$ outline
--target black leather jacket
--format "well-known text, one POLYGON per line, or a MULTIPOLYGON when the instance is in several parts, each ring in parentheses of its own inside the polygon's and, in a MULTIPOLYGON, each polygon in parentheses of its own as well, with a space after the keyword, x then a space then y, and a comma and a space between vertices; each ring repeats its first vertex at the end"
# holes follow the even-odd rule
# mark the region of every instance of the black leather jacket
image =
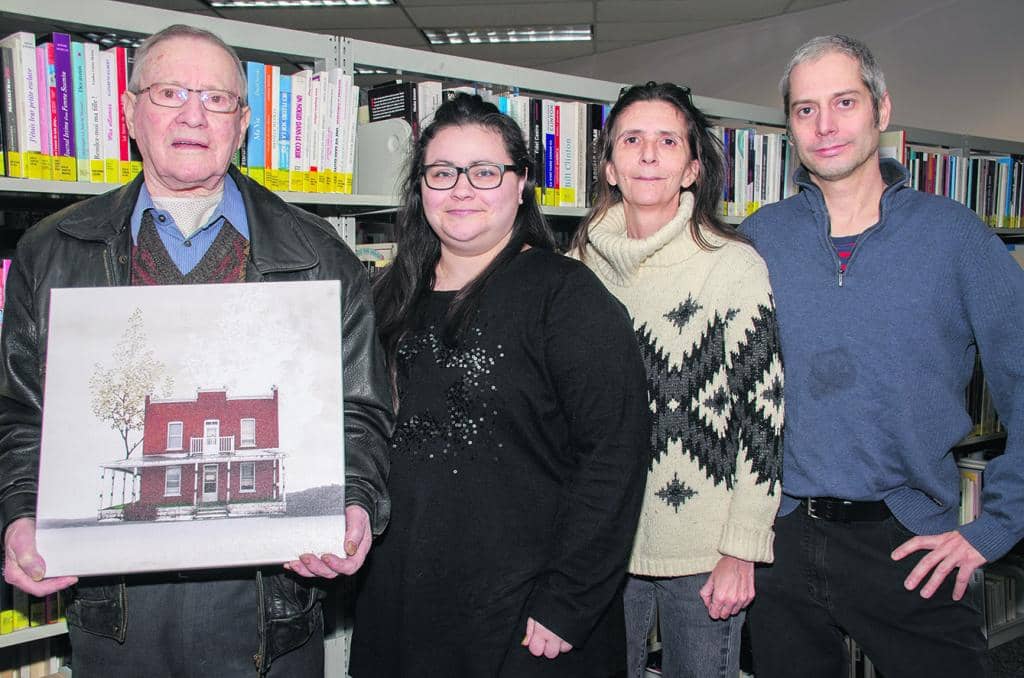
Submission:
MULTIPOLYGON (((42 220, 21 238, 9 276, 0 353, 0 525, 5 529, 14 518, 35 516, 50 289, 55 288, 129 285, 131 237, 129 223, 143 180, 142 175, 129 185, 71 206, 42 220)), ((368 278, 361 264, 325 221, 287 203, 231 168, 231 174, 244 200, 250 233, 250 260, 247 266, 247 282, 339 279, 342 284, 343 385, 346 463, 346 502, 367 509, 374 535, 384 531, 391 510, 386 488, 389 461, 386 443, 394 422, 388 379, 376 334, 368 278)), ((274 658, 306 641, 321 621, 318 601, 323 594, 311 583, 283 575, 256 574, 260 597, 261 646, 255 661, 262 674, 274 658)), ((72 592, 68 620, 92 632, 124 641, 126 616, 123 583, 83 585, 72 592)))

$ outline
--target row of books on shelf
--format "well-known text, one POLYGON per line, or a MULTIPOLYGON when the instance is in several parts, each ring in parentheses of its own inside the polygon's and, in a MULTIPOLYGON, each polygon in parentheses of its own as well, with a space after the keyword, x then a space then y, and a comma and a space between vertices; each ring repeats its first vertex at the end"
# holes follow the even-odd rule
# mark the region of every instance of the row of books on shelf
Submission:
MULTIPOLYGON (((523 130, 533 162, 540 204, 549 207, 587 207, 600 162, 599 134, 610 109, 610 104, 532 97, 479 85, 445 88, 440 81, 391 82, 368 89, 365 109, 360 110, 360 87, 340 68, 283 74, 278 66, 251 61, 245 63, 251 121, 246 139, 234 162, 253 179, 275 191, 354 193, 357 124, 402 117, 409 123, 414 139, 446 98, 459 91, 478 94, 515 119, 523 130)), ((5 176, 99 183, 126 183, 141 170, 140 158, 129 137, 121 103, 134 61, 133 49, 120 45, 101 50, 96 43, 57 32, 41 37, 19 31, 0 40, 3 86, 0 95, 0 141, 5 176)), ((907 165, 913 188, 950 197, 973 209, 990 227, 1021 228, 1024 215, 1024 156, 979 154, 965 150, 909 145, 902 130, 882 134, 881 152, 907 165)), ((743 218, 762 206, 797 193, 791 177, 799 162, 784 129, 722 125, 713 129, 723 146, 728 168, 722 202, 722 215, 743 218)))
POLYGON ((716 126, 712 130, 722 145, 727 170, 721 205, 723 216, 744 217, 756 211, 760 206, 781 200, 796 194, 798 189, 792 179, 799 162, 785 132, 778 130, 748 127, 738 128, 716 126))
POLYGON ((22 645, 9 647, 0 650, 0 678, 63 678, 67 675, 60 670, 66 665, 65 657, 68 648, 66 640, 61 638, 49 638, 22 645))
POLYGON ((68 33, 52 33, 38 41, 33 33, 17 32, 0 39, 0 61, 3 81, 0 93, 0 142, 3 148, 3 175, 22 178, 103 183, 125 183, 141 170, 140 158, 131 146, 120 101, 130 77, 132 50, 120 45, 101 50, 94 42, 72 40, 68 33))
POLYGON ((998 155, 974 153, 963 149, 940 148, 907 144, 903 161, 909 172, 909 185, 920 191, 944 196, 959 202, 975 212, 989 226, 995 228, 1022 228, 1024 220, 1024 155, 998 155))
POLYGON ((52 594, 43 598, 34 597, 5 582, 0 582, 0 635, 12 633, 29 628, 63 621, 63 610, 61 606, 60 597, 56 594, 52 594))
POLYGON ((291 75, 283 74, 278 66, 249 61, 245 63, 247 78, 247 101, 252 113, 246 139, 235 159, 242 172, 271 190, 351 194, 354 190, 357 124, 360 92, 351 75, 336 67, 322 71, 302 70, 291 75))
POLYGON ((986 625, 990 633, 1019 620, 1022 613, 1019 609, 1018 586, 1024 586, 1024 559, 1017 555, 1011 554, 998 561, 986 566, 984 588, 986 625))
POLYGON ((1001 432, 1004 428, 996 410, 995 405, 984 375, 980 356, 976 356, 973 376, 967 386, 965 395, 967 413, 971 417, 972 427, 970 435, 975 436, 985 436, 1001 432))
POLYGON ((415 139, 421 128, 427 125, 442 102, 459 92, 479 95, 515 120, 522 130, 532 159, 539 204, 550 207, 587 207, 599 162, 598 139, 609 109, 609 104, 559 100, 531 97, 513 91, 501 92, 482 86, 462 86, 446 88, 438 81, 410 82, 399 81, 376 86, 367 91, 367 120, 373 122, 400 117, 410 123, 415 139))

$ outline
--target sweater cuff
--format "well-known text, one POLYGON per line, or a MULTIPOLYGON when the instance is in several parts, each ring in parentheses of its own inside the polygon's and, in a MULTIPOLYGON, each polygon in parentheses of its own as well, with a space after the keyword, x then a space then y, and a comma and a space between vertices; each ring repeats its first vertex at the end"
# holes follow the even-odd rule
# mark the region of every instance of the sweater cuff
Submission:
POLYGON ((999 525, 992 515, 984 513, 973 521, 958 528, 962 536, 989 562, 997 560, 1007 553, 1017 543, 1015 537, 999 525))
POLYGON ((752 562, 770 563, 774 560, 773 552, 774 532, 771 528, 767 529, 753 527, 731 523, 727 523, 724 528, 719 543, 718 549, 721 554, 752 562))

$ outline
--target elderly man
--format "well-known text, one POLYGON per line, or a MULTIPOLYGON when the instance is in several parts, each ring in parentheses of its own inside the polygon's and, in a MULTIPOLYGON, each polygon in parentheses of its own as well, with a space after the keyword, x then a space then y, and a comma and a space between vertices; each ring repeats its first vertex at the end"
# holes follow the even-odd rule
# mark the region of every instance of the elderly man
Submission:
POLYGON ((137 51, 136 66, 123 101, 129 132, 136 141, 144 162, 143 175, 127 186, 77 204, 42 221, 22 237, 11 273, 0 357, 0 515, 4 527, 5 580, 31 594, 44 595, 77 583, 73 577, 45 578, 45 564, 36 551, 34 523, 49 296, 51 288, 67 287, 340 279, 343 288, 342 303, 346 463, 346 558, 305 554, 281 568, 136 576, 83 580, 71 590, 67 610, 76 676, 310 676, 323 674, 322 591, 302 577, 329 577, 356 572, 366 557, 373 534, 383 531, 388 519, 386 439, 393 425, 389 384, 376 338, 370 294, 364 270, 327 223, 280 200, 230 167, 230 158, 242 141, 249 121, 244 70, 232 49, 211 33, 179 24, 150 37, 137 51))
POLYGON ((983 619, 979 612, 979 589, 966 590, 976 568, 1005 554, 1024 534, 1024 358, 1017 347, 1024 328, 1024 274, 999 239, 971 211, 947 199, 920 193, 905 186, 906 170, 894 160, 879 160, 879 138, 889 121, 891 104, 881 71, 865 45, 840 34, 813 39, 795 52, 781 84, 789 130, 803 166, 795 176, 802 193, 754 213, 742 226, 768 264, 776 302, 787 385, 782 506, 776 524, 776 562, 756 573, 757 599, 749 615, 757 678, 846 676, 843 632, 853 637, 885 676, 983 676, 983 619), (1009 436, 1005 454, 988 464, 981 516, 958 528, 959 476, 951 448, 971 429, 963 397, 978 351, 1009 436))

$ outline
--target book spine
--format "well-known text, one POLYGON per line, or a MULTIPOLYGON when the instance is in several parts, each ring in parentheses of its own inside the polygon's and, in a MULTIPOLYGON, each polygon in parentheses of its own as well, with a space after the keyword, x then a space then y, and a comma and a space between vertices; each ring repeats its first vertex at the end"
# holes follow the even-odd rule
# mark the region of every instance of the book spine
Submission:
POLYGON ((26 32, 19 32, 8 36, 0 42, 0 46, 11 48, 12 62, 12 71, 15 75, 14 98, 18 132, 18 152, 8 154, 8 160, 13 176, 33 178, 42 178, 41 143, 41 124, 39 114, 39 85, 37 77, 36 45, 34 34, 26 32))
POLYGON ((74 158, 76 154, 75 141, 73 90, 74 88, 72 66, 71 41, 69 34, 53 33, 53 40, 54 58, 56 81, 56 109, 58 129, 58 139, 57 155, 74 158))
POLYGON ((559 206, 575 206, 576 194, 576 182, 577 168, 575 163, 576 155, 576 111, 574 102, 561 102, 557 104, 556 115, 556 123, 558 131, 559 195, 559 206))
POLYGON ((343 178, 343 192, 349 194, 354 193, 354 184, 355 178, 354 173, 357 142, 357 124, 360 88, 355 83, 350 76, 346 76, 350 82, 350 86, 348 90, 348 100, 346 105, 345 132, 345 150, 344 165, 342 170, 343 178))
POLYGON ((8 176, 17 177, 22 177, 20 158, 20 139, 15 88, 18 80, 18 76, 14 69, 12 47, 0 47, 0 62, 2 62, 2 114, 4 128, 5 148, 4 146, 5 172, 8 176))
MULTIPOLYGON (((41 44, 36 47, 36 73, 37 87, 39 94, 40 142, 40 153, 44 156, 52 156, 56 133, 53 117, 51 111, 51 97, 50 78, 51 72, 49 58, 49 44, 41 44)), ((50 179, 50 175, 41 178, 50 179)))
POLYGON ((113 52, 116 78, 116 99, 115 103, 118 170, 117 182, 126 183, 131 180, 130 151, 129 138, 123 106, 121 104, 127 88, 128 77, 127 56, 126 49, 120 45, 109 49, 113 52))
POLYGON ((264 65, 264 115, 265 123, 264 146, 264 166, 268 175, 277 169, 276 162, 276 146, 279 127, 279 120, 277 114, 277 94, 279 88, 280 67, 264 65))
MULTIPOLYGON (((290 165, 290 153, 292 133, 291 112, 291 76, 280 76, 280 85, 278 103, 279 119, 277 143, 277 150, 278 154, 277 167, 283 173, 288 172, 290 165)), ((282 190, 289 190, 286 181, 282 190)), ((284 173, 282 177, 288 177, 284 173)))
POLYGON ((305 176, 307 168, 305 161, 307 136, 306 123, 308 118, 307 103, 310 71, 302 71, 292 76, 291 84, 292 88, 291 123, 293 128, 291 149, 290 170, 290 189, 294 191, 305 191, 305 176))
POLYGON ((548 100, 543 100, 543 128, 544 162, 543 200, 542 204, 546 206, 557 205, 557 186, 556 173, 557 169, 556 156, 557 147, 556 142, 556 105, 554 101, 548 100))
POLYGON ((120 106, 117 97, 117 72, 114 54, 108 50, 102 50, 100 54, 101 76, 101 95, 102 99, 101 120, 103 147, 104 177, 105 183, 119 183, 119 161, 118 116, 117 110, 120 106))
POLYGON ((264 149, 265 140, 264 93, 265 68, 262 63, 252 62, 246 62, 246 68, 248 85, 247 90, 247 99, 251 114, 246 145, 247 169, 249 177, 261 184, 264 183, 265 154, 264 149))
POLYGON ((76 181, 86 182, 90 181, 89 162, 88 98, 86 91, 86 76, 85 47, 83 43, 75 41, 71 45, 72 68, 73 82, 73 93, 72 97, 74 118, 76 181))
POLYGON ((93 183, 104 183, 103 103, 102 66, 99 46, 94 43, 84 43, 87 108, 87 124, 89 172, 89 181, 93 183))

